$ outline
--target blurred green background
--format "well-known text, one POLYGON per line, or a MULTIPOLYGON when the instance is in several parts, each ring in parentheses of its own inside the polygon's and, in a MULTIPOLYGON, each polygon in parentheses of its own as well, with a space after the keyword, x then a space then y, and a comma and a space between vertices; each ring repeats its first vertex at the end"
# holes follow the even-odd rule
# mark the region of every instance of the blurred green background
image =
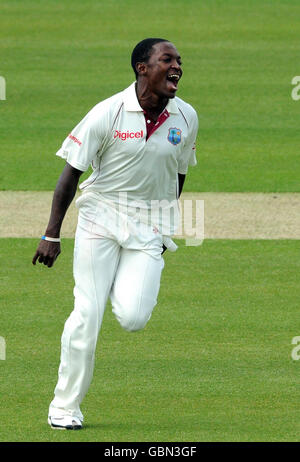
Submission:
POLYGON ((198 141, 198 168, 191 168, 185 187, 185 191, 250 191, 271 192, 300 191, 298 176, 300 132, 298 126, 300 103, 291 100, 292 78, 300 74, 299 57, 300 4, 298 0, 198 0, 122 1, 118 0, 96 1, 34 1, 0 0, 0 75, 5 76, 7 87, 7 100, 0 102, 0 190, 52 190, 63 165, 54 155, 69 132, 96 103, 128 86, 135 79, 130 66, 130 54, 136 43, 147 36, 159 36, 173 41, 182 55, 184 75, 177 95, 193 105, 198 112, 200 125, 198 141))

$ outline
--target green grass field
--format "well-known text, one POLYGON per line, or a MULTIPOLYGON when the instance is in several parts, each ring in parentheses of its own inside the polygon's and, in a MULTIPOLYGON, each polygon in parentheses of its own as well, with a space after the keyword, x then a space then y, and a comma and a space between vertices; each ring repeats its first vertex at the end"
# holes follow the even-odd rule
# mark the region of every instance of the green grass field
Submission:
POLYGON ((158 304, 146 329, 138 333, 127 333, 121 329, 108 306, 98 344, 94 381, 81 407, 86 417, 85 428, 80 432, 55 432, 46 425, 47 409, 56 382, 62 327, 73 305, 71 266, 73 240, 64 240, 62 255, 52 270, 31 266, 30 259, 36 240, 1 239, 1 307, 5 314, 1 321, 1 333, 7 340, 7 360, 0 362, 1 390, 0 403, 1 441, 229 441, 299 441, 299 364, 291 358, 291 339, 298 334, 299 241, 206 241, 200 248, 184 247, 181 241, 178 253, 165 255, 166 262, 158 304))
POLYGON ((48 190, 53 188, 63 163, 53 156, 69 132, 97 102, 128 86, 134 79, 130 64, 130 54, 136 43, 146 36, 164 36, 175 42, 182 56, 184 73, 178 95, 190 102, 198 110, 201 133, 198 141, 199 169, 192 168, 185 188, 192 191, 230 191, 288 192, 300 191, 298 176, 299 152, 294 147, 299 145, 300 137, 298 126, 300 103, 291 100, 292 78, 300 73, 297 57, 299 53, 300 5, 298 0, 193 0, 127 1, 115 0, 98 1, 64 0, 35 1, 0 0, 0 41, 1 49, 0 74, 7 80, 7 101, 0 101, 1 139, 0 190, 48 190))
MULTIPOLYGON (((130 334, 121 330, 108 305, 99 339, 94 379, 82 406, 86 421, 81 432, 54 432, 47 424, 47 412, 56 382, 63 325, 73 307, 72 239, 63 239, 63 252, 54 268, 32 267, 31 260, 37 245, 37 239, 0 239, 0 336, 5 338, 7 347, 6 361, 0 361, 0 441, 105 441, 109 442, 262 441, 299 441, 299 363, 291 358, 292 338, 299 335, 299 240, 252 241, 206 240, 200 247, 186 247, 181 240, 176 254, 167 253, 158 304, 145 331, 130 334)), ((62 0, 0 0, 0 75, 6 79, 6 101, 0 101, 0 190, 53 190, 64 163, 54 155, 69 132, 96 103, 128 86, 135 79, 130 66, 130 54, 136 43, 147 36, 161 36, 175 42, 182 56, 184 75, 177 95, 194 105, 199 115, 198 167, 190 170, 184 191, 233 192, 299 192, 299 102, 291 100, 292 78, 300 73, 299 58, 300 0, 139 0, 62 0)))

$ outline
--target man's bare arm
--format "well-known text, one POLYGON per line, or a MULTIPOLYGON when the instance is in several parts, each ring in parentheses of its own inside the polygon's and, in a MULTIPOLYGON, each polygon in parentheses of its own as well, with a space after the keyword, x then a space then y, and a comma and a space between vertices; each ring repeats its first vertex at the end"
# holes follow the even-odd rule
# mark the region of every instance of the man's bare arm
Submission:
MULTIPOLYGON (((178 199, 180 196, 182 191, 186 176, 185 174, 179 174, 178 172, 178 199)), ((167 249, 167 248, 163 243, 163 248, 162 255, 167 249)))
POLYGON ((179 189, 178 194, 178 199, 180 196, 182 191, 186 176, 187 175, 178 173, 178 185, 179 189))
MULTIPOLYGON (((47 237, 57 238, 60 236, 60 232, 63 220, 70 204, 75 196, 80 176, 83 172, 74 168, 67 163, 65 166, 56 186, 53 197, 50 218, 45 233, 47 237)), ((37 260, 47 266, 52 267, 61 250, 59 242, 53 242, 41 240, 32 261, 35 266, 37 260)))

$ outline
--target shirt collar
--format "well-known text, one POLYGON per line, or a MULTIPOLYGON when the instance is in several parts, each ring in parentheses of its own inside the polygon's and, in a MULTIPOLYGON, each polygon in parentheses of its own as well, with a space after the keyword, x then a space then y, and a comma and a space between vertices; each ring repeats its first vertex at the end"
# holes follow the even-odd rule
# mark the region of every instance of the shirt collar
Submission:
MULTIPOLYGON (((135 89, 135 86, 136 82, 133 82, 128 88, 123 91, 123 95, 124 109, 127 111, 139 112, 143 112, 143 110, 140 105, 138 101, 135 89)), ((167 111, 171 114, 177 114, 179 111, 174 97, 173 99, 169 99, 168 103, 166 107, 167 111)))

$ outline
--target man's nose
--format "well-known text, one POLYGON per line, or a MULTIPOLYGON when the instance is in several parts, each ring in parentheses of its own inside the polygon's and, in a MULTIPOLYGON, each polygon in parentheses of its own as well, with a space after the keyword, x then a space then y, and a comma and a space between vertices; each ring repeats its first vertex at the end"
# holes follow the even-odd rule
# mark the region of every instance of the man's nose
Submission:
POLYGON ((178 60, 173 60, 172 64, 172 68, 176 69, 177 70, 181 70, 181 66, 180 65, 177 61, 178 60))

